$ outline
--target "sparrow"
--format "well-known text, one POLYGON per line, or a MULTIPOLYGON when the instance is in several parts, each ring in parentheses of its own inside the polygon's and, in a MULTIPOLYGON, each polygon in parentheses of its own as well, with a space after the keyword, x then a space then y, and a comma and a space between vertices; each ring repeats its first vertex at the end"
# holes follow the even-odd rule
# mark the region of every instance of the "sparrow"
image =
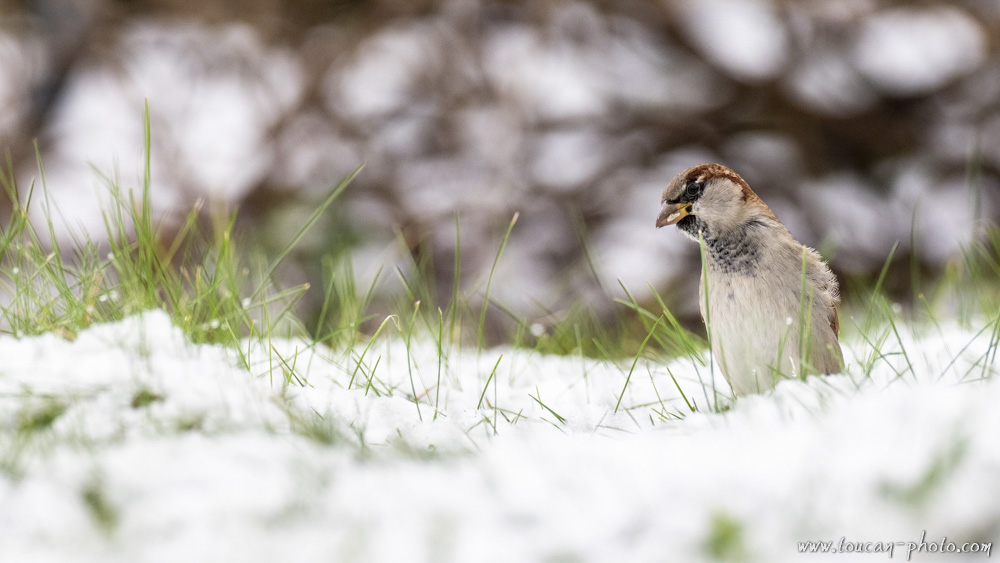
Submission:
POLYGON ((656 227, 675 225, 687 236, 702 244, 702 274, 699 294, 701 314, 708 333, 712 355, 736 396, 769 390, 782 378, 802 378, 811 373, 831 374, 843 371, 843 357, 838 338, 839 324, 836 307, 839 302, 838 280, 816 251, 799 243, 765 203, 736 172, 721 164, 702 164, 687 169, 676 176, 664 190, 656 227))

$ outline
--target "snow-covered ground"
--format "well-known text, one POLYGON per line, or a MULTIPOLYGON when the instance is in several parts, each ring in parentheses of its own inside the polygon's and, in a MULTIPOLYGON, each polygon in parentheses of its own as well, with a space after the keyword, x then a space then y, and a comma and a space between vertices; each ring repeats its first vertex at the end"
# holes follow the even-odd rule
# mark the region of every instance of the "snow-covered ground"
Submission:
POLYGON ((959 557, 926 551, 991 548, 1000 526, 1000 389, 990 332, 945 326, 918 337, 903 334, 901 345, 891 333, 878 358, 858 340, 845 342, 849 374, 782 383, 772 394, 741 399, 723 412, 712 412, 711 371, 686 358, 667 365, 639 362, 625 387, 630 367, 576 357, 550 357, 515 349, 455 350, 440 360, 433 342, 392 338, 348 355, 288 341, 250 347, 250 369, 241 366, 239 355, 218 346, 191 345, 162 312, 152 312, 119 323, 93 327, 69 342, 55 335, 0 341, 0 561, 233 561, 442 562, 798 560, 800 541, 833 541, 833 549, 894 552, 839 555, 836 561, 906 559, 912 541, 925 560, 948 561, 959 557), (670 374, 700 410, 690 414, 670 374))

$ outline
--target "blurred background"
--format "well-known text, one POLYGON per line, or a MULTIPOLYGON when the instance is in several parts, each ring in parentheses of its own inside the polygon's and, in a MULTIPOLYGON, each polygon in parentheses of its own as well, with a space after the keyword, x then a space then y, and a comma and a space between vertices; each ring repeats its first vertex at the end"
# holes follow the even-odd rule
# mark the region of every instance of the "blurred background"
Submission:
MULTIPOLYGON (((905 300, 915 274, 933 280, 1000 212, 1000 3, 995 0, 913 1, 866 0, 504 1, 444 0, 0 0, 0 139, 22 188, 41 183, 33 140, 37 140, 48 192, 62 219, 57 237, 104 236, 100 206, 108 194, 99 172, 136 187, 142 172, 142 107, 148 98, 152 124, 153 209, 176 226, 197 201, 239 210, 238 230, 274 251, 280 250, 333 187, 362 162, 366 167, 280 271, 284 282, 321 284, 322 255, 350 256, 359 287, 375 282, 374 306, 389 309, 404 291, 394 269, 408 277, 419 264, 441 303, 452 295, 457 245, 461 248, 459 283, 469 302, 479 300, 508 223, 520 213, 492 283, 495 335, 513 318, 529 321, 539 332, 582 306, 600 323, 622 315, 623 286, 640 301, 650 302, 653 287, 681 317, 697 327, 698 248, 673 229, 654 229, 661 190, 684 167, 714 160, 736 169, 801 241, 822 250, 850 294, 879 272, 893 243, 900 243, 889 287, 905 300)), ((324 297, 317 289, 299 304, 307 317, 324 297)))

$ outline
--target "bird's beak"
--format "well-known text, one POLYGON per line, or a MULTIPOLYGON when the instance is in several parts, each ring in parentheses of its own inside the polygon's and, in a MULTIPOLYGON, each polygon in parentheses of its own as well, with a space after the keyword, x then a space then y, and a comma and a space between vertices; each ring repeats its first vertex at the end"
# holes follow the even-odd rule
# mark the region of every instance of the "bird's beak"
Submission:
POLYGON ((658 228, 674 224, 690 214, 689 211, 693 203, 687 203, 681 203, 673 204, 665 203, 660 213, 657 218, 656 227, 658 228))

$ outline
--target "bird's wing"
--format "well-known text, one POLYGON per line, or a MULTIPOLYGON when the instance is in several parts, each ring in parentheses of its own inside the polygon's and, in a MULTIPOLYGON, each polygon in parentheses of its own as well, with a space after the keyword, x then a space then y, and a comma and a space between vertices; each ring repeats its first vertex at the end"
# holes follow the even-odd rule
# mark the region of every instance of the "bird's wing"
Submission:
POLYGON ((815 250, 809 249, 809 257, 807 261, 808 276, 815 285, 818 294, 822 296, 824 304, 828 309, 828 317, 830 325, 836 335, 839 335, 839 319, 836 307, 840 300, 839 285, 836 278, 830 269, 815 250))

